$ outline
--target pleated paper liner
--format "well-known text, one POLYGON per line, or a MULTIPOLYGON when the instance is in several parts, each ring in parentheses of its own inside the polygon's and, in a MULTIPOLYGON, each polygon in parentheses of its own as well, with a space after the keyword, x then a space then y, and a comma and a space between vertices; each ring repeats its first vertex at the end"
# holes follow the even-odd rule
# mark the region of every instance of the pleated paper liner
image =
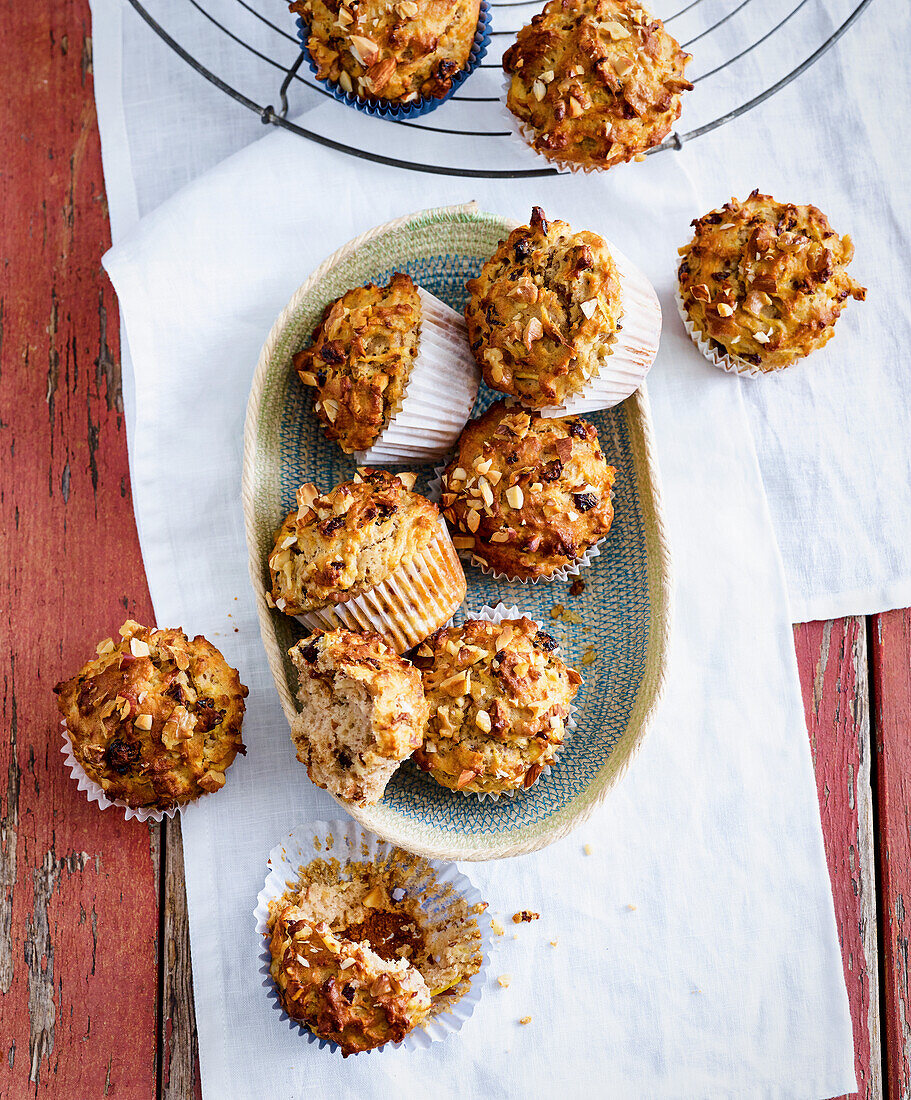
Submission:
POLYGON ((102 811, 113 806, 124 810, 126 820, 136 819, 142 822, 150 821, 161 822, 165 817, 173 818, 177 811, 177 806, 164 810, 153 807, 131 807, 125 800, 109 798, 102 787, 94 780, 90 778, 74 755, 68 730, 65 721, 61 723, 63 730, 63 744, 60 751, 64 756, 64 766, 68 768, 79 789, 85 793, 89 802, 96 802, 102 811))
POLYGON ((310 629, 333 630, 342 627, 355 631, 376 631, 400 654, 413 647, 446 622, 461 604, 465 594, 464 573, 444 520, 440 517, 437 534, 422 552, 404 560, 388 578, 368 591, 347 601, 302 614, 297 618, 310 629))
POLYGON ((675 289, 675 300, 678 312, 686 330, 695 345, 707 360, 713 365, 726 372, 748 377, 759 377, 766 374, 776 373, 775 369, 764 371, 759 367, 712 347, 690 319, 678 285, 675 289))
POLYGON ((311 1043, 336 1051, 336 1045, 313 1034, 303 1025, 290 1018, 283 1008, 270 972, 271 958, 268 937, 269 903, 299 883, 300 870, 318 859, 338 868, 339 880, 346 878, 346 867, 353 863, 377 865, 396 894, 399 890, 419 902, 423 917, 421 924, 425 933, 438 939, 441 950, 452 952, 468 971, 477 966, 476 972, 434 998, 430 1016, 425 1023, 409 1032, 400 1044, 388 1043, 365 1055, 393 1049, 422 1050, 460 1030, 472 1014, 483 993, 491 952, 489 921, 479 916, 485 903, 478 890, 456 865, 412 855, 383 841, 350 819, 326 822, 317 821, 298 826, 269 854, 269 872, 258 897, 254 913, 263 986, 279 1018, 311 1043))
POLYGON ((391 465, 435 461, 453 448, 472 410, 480 383, 480 373, 469 347, 466 323, 462 316, 434 296, 419 287, 418 292, 421 302, 421 329, 417 355, 400 404, 370 449, 356 453, 357 463, 368 465, 391 465))

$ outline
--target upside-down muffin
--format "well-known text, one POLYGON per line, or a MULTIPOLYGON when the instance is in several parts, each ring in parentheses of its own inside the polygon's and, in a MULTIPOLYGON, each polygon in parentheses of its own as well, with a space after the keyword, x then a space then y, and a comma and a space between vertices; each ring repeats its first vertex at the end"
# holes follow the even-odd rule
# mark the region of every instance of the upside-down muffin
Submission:
POLYGON ((384 288, 372 284, 351 289, 328 305, 313 334, 310 346, 296 353, 293 363, 303 384, 315 388, 314 410, 325 427, 326 437, 338 442, 343 451, 350 454, 370 448, 401 403, 418 350, 421 326, 421 301, 409 275, 396 272, 384 288))
POLYGON ((507 104, 534 150, 565 165, 605 169, 640 156, 664 139, 681 112, 681 93, 692 89, 683 72, 690 58, 667 32, 662 22, 631 0, 552 0, 518 33, 517 40, 503 55, 503 68, 510 77, 507 104))
POLYGON ((404 652, 449 619, 466 594, 464 573, 436 505, 410 490, 415 476, 365 469, 324 496, 314 485, 303 485, 298 492, 299 507, 288 515, 279 529, 269 561, 272 588, 269 600, 284 614, 303 616, 308 626, 333 629, 339 626, 379 632, 397 652, 404 652))
POLYGON ((241 732, 247 689, 217 649, 201 635, 191 640, 179 629, 148 629, 129 619, 120 629, 120 640, 107 639, 97 645, 97 656, 70 679, 55 686, 60 712, 64 716, 73 754, 90 779, 99 784, 110 799, 122 799, 128 806, 167 809, 220 789, 225 783, 225 773, 238 753, 245 753, 241 732))
POLYGON ((612 491, 616 470, 606 462, 594 426, 579 417, 548 418, 497 402, 481 417, 468 423, 461 436, 458 451, 442 475, 442 505, 445 518, 455 527, 454 546, 470 553, 473 560, 513 579, 531 580, 548 577, 576 561, 609 533, 613 518, 612 491))
POLYGON ((755 189, 744 202, 733 199, 722 208, 693 221, 694 240, 679 251, 681 258, 678 270, 680 302, 698 337, 723 356, 732 369, 770 371, 783 369, 827 343, 848 297, 863 301, 867 291, 848 274, 847 266, 855 254, 850 236, 837 237, 825 215, 815 207, 779 203, 755 189))
POLYGON ((337 83, 341 90, 367 100, 411 104, 423 98, 442 99, 452 90, 454 76, 468 67, 479 18, 479 0, 349 0, 348 4, 333 0, 296 0, 289 9, 300 16, 308 31, 307 46, 320 79, 337 83))
POLYGON ((470 295, 465 312, 471 348, 490 387, 521 399, 524 404, 534 408, 561 405, 567 397, 582 390, 610 356, 623 313, 621 277, 604 239, 588 231, 575 232, 565 221, 548 222, 540 207, 533 207, 530 225, 516 228, 467 285, 470 295))
POLYGON ((497 623, 471 618, 461 626, 441 629, 418 649, 416 663, 421 669, 430 712, 423 745, 414 755, 415 762, 446 788, 467 793, 500 793, 532 786, 544 768, 553 763, 564 739, 566 721, 582 678, 557 655, 555 640, 525 616, 497 623))
POLYGON ((393 772, 421 744, 428 711, 419 672, 393 651, 379 635, 355 633, 341 629, 329 633, 318 631, 292 648, 289 655, 300 675, 298 696, 302 708, 290 731, 300 761, 306 765, 312 783, 340 797, 364 806, 378 803, 393 772))

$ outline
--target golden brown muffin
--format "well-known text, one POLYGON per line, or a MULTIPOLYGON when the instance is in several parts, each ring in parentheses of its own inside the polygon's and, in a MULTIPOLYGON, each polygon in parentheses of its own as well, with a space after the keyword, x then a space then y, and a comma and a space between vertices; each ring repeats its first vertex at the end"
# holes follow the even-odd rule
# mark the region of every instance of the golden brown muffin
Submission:
POLYGON ((292 648, 288 654, 300 674, 299 698, 302 710, 292 725, 291 737, 313 783, 340 797, 362 805, 377 804, 395 770, 421 743, 428 712, 420 674, 376 634, 360 634, 341 629, 327 633, 318 631, 292 648))
POLYGON ((506 105, 529 132, 531 146, 550 159, 585 167, 608 168, 636 157, 661 142, 681 113, 681 93, 693 88, 683 75, 689 57, 666 31, 662 22, 629 0, 551 0, 504 54, 502 67, 511 76, 506 105))
POLYGON ((344 1056, 377 1048, 388 1042, 401 1042, 409 1031, 429 1017, 431 996, 421 973, 403 958, 387 962, 366 944, 337 938, 325 922, 310 923, 296 907, 290 905, 275 919, 270 944, 272 959, 270 970, 286 1013, 320 1037, 338 1043, 344 1056))
POLYGON ((825 344, 834 335, 834 326, 848 297, 863 301, 866 291, 846 271, 854 252, 850 236, 837 237, 825 216, 816 207, 782 204, 755 189, 743 203, 733 198, 726 206, 692 222, 696 233, 690 245, 680 249, 679 288, 685 310, 700 336, 734 361, 767 371, 782 369, 825 344))
POLYGON ((443 628, 419 648, 415 663, 421 668, 430 714, 423 745, 414 755, 415 762, 446 788, 457 791, 498 793, 532 786, 545 766, 553 763, 565 736, 565 722, 582 678, 556 655, 556 642, 527 617, 496 624, 479 619, 466 621, 461 627, 443 628))
POLYGON ((371 447, 395 411, 399 408, 418 351, 421 322, 421 302, 416 288, 407 274, 395 273, 384 288, 372 284, 355 288, 328 304, 313 334, 310 346, 294 355, 294 365, 303 384, 315 388, 314 410, 325 427, 327 438, 337 441, 344 452, 350 454, 371 447))
POLYGON ((594 426, 579 417, 547 418, 499 403, 467 425, 460 438, 458 452, 442 475, 442 504, 445 517, 459 532, 453 540, 457 548, 471 551, 472 558, 509 577, 529 580, 547 576, 574 562, 609 532, 613 517, 611 496, 616 470, 605 461, 594 426))
POLYGON ((364 469, 351 481, 342 483, 323 497, 314 485, 303 485, 298 492, 299 508, 288 515, 277 533, 275 547, 269 559, 274 605, 290 616, 343 602, 370 590, 390 576, 402 561, 425 549, 439 531, 439 509, 429 501, 410 490, 415 475, 402 474, 397 476, 382 470, 364 469))
POLYGON ((467 282, 470 297, 465 311, 471 347, 489 387, 519 398, 532 408, 561 405, 568 396, 580 391, 599 370, 611 353, 623 311, 622 290, 618 269, 603 239, 590 231, 574 232, 566 222, 547 222, 541 207, 533 207, 530 225, 516 228, 484 265, 478 277, 467 282))
POLYGON ((76 760, 111 799, 122 799, 131 807, 153 806, 163 810, 220 789, 225 783, 225 773, 238 753, 245 753, 241 732, 247 690, 217 649, 201 635, 190 641, 180 629, 152 630, 129 619, 121 628, 119 641, 108 638, 97 646, 97 657, 86 664, 74 677, 55 686, 60 712, 64 717, 76 760))
POLYGON ((396 3, 368 0, 345 4, 335 0, 296 0, 289 9, 300 15, 308 30, 307 46, 321 79, 337 83, 344 92, 353 93, 366 100, 411 104, 423 97, 441 99, 451 92, 454 76, 468 66, 479 17, 479 0, 400 0, 396 3))

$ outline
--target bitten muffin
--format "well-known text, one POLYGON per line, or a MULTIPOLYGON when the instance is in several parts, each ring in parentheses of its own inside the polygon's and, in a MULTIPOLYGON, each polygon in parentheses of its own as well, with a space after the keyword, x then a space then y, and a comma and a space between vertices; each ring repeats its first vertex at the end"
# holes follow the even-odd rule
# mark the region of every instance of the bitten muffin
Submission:
POLYGON ((506 105, 522 125, 531 146, 546 157, 572 166, 606 168, 640 156, 663 140, 681 113, 681 93, 692 89, 683 72, 690 58, 664 28, 663 23, 631 0, 552 0, 518 33, 517 40, 503 55, 503 68, 510 78, 506 105))
POLYGON ((422 975, 406 959, 384 960, 366 944, 337 938, 325 922, 310 923, 294 906, 287 907, 274 922, 270 944, 272 959, 270 971, 287 1014, 322 1038, 338 1043, 344 1056, 377 1048, 388 1042, 400 1042, 410 1030, 428 1018, 432 998, 422 975))
POLYGON ((150 630, 129 619, 121 628, 119 641, 109 638, 97 645, 97 657, 86 664, 74 677, 55 686, 60 712, 64 716, 74 756, 91 780, 99 784, 110 799, 122 799, 128 806, 167 809, 220 789, 225 783, 225 773, 238 753, 245 753, 241 732, 247 690, 217 649, 201 635, 191 640, 179 629, 150 630))
POLYGON ((442 502, 445 518, 458 530, 453 541, 458 549, 471 552, 472 559, 499 573, 522 580, 546 578, 575 561, 609 533, 613 517, 611 497, 616 470, 606 462, 595 427, 579 417, 549 419, 499 402, 465 427, 457 453, 442 475, 442 502))
POLYGON ((692 223, 696 231, 692 242, 680 250, 679 289, 681 303, 698 336, 730 360, 732 365, 768 371, 781 370, 825 344, 834 335, 834 327, 848 297, 863 301, 866 291, 846 271, 855 251, 849 236, 837 237, 826 217, 815 207, 779 203, 755 189, 743 203, 736 199, 692 223))
POLYGON ((299 698, 302 711, 292 725, 291 737, 313 783, 342 798, 365 806, 378 803, 393 772, 421 743, 428 712, 419 671, 395 653, 379 635, 355 633, 342 629, 328 633, 318 632, 294 646, 288 654, 300 674, 299 698))
POLYGON ((351 289, 328 305, 313 334, 310 346, 294 355, 293 363, 303 384, 315 388, 314 410, 325 427, 326 436, 348 454, 368 449, 376 440, 394 412, 399 408, 418 351, 421 323, 421 301, 409 275, 396 272, 384 288, 371 284, 351 289))
POLYGON ((415 663, 421 668, 430 714, 423 745, 414 755, 415 763, 445 787, 455 791, 498 793, 532 786, 545 766, 553 763, 564 738, 566 720, 582 677, 560 659, 554 639, 525 616, 495 624, 481 619, 467 620, 461 627, 443 628, 419 648, 415 663))
POLYGON ((533 207, 530 224, 515 229, 484 265, 478 277, 467 282, 470 295, 465 312, 471 346, 488 386, 521 399, 524 404, 534 408, 561 405, 568 396, 580 391, 610 356, 623 312, 622 291, 619 272, 604 239, 588 231, 575 232, 565 221, 548 222, 541 208, 533 207))
POLYGON ((468 67, 479 18, 479 0, 400 0, 396 4, 379 0, 356 0, 347 4, 334 0, 296 0, 289 9, 300 15, 308 30, 307 46, 320 79, 336 82, 342 90, 370 101, 388 101, 408 105, 422 98, 443 99, 452 89, 454 76, 468 67))

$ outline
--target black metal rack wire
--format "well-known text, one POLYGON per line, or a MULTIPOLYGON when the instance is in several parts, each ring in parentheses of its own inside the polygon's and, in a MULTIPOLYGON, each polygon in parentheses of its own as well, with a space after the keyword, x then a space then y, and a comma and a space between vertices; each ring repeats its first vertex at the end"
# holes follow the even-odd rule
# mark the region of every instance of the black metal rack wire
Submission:
MULTIPOLYGON (((259 103, 206 65, 185 46, 138 0, 128 2, 156 34, 196 72, 267 123, 285 129, 334 150, 380 164, 434 174, 479 178, 524 178, 557 175, 559 171, 540 160, 540 166, 505 168, 440 164, 429 158, 401 159, 362 145, 348 144, 288 118, 296 88, 332 100, 332 96, 313 77, 303 60, 291 15, 282 24, 244 0, 183 0, 215 35, 223 35, 230 47, 255 58, 276 74, 272 94, 259 103), (273 45, 267 50, 258 47, 260 36, 245 35, 227 26, 226 9, 231 4, 244 19, 255 21, 258 31, 266 30, 273 45), (279 108, 273 94, 277 88, 279 108)), ((771 14, 764 0, 758 0, 761 9, 748 10, 755 0, 733 0, 723 7, 704 0, 684 0, 681 7, 667 15, 654 5, 670 29, 696 58, 708 45, 718 58, 707 70, 687 75, 697 87, 764 49, 780 49, 780 41, 794 29, 799 16, 812 11, 811 5, 828 9, 825 0, 796 0, 771 15, 775 22, 766 27, 758 16, 771 14), (678 34, 677 23, 690 30, 686 36, 678 34)), ((470 77, 452 98, 431 114, 407 121, 370 120, 377 127, 398 126, 455 141, 454 159, 458 159, 458 141, 471 142, 473 150, 484 149, 480 158, 493 166, 504 143, 512 140, 498 95, 472 95, 478 89, 470 77), (447 125, 447 110, 454 101, 461 104, 460 118, 469 112, 470 127, 447 125)), ((859 0, 853 7, 830 20, 831 30, 819 42, 800 41, 804 56, 772 83, 716 114, 713 100, 713 116, 682 133, 676 131, 648 154, 674 149, 729 122, 761 104, 803 74, 844 35, 873 0, 859 0)), ((490 49, 480 69, 499 70, 501 55, 519 29, 543 6, 543 0, 491 0, 493 30, 490 49)))

